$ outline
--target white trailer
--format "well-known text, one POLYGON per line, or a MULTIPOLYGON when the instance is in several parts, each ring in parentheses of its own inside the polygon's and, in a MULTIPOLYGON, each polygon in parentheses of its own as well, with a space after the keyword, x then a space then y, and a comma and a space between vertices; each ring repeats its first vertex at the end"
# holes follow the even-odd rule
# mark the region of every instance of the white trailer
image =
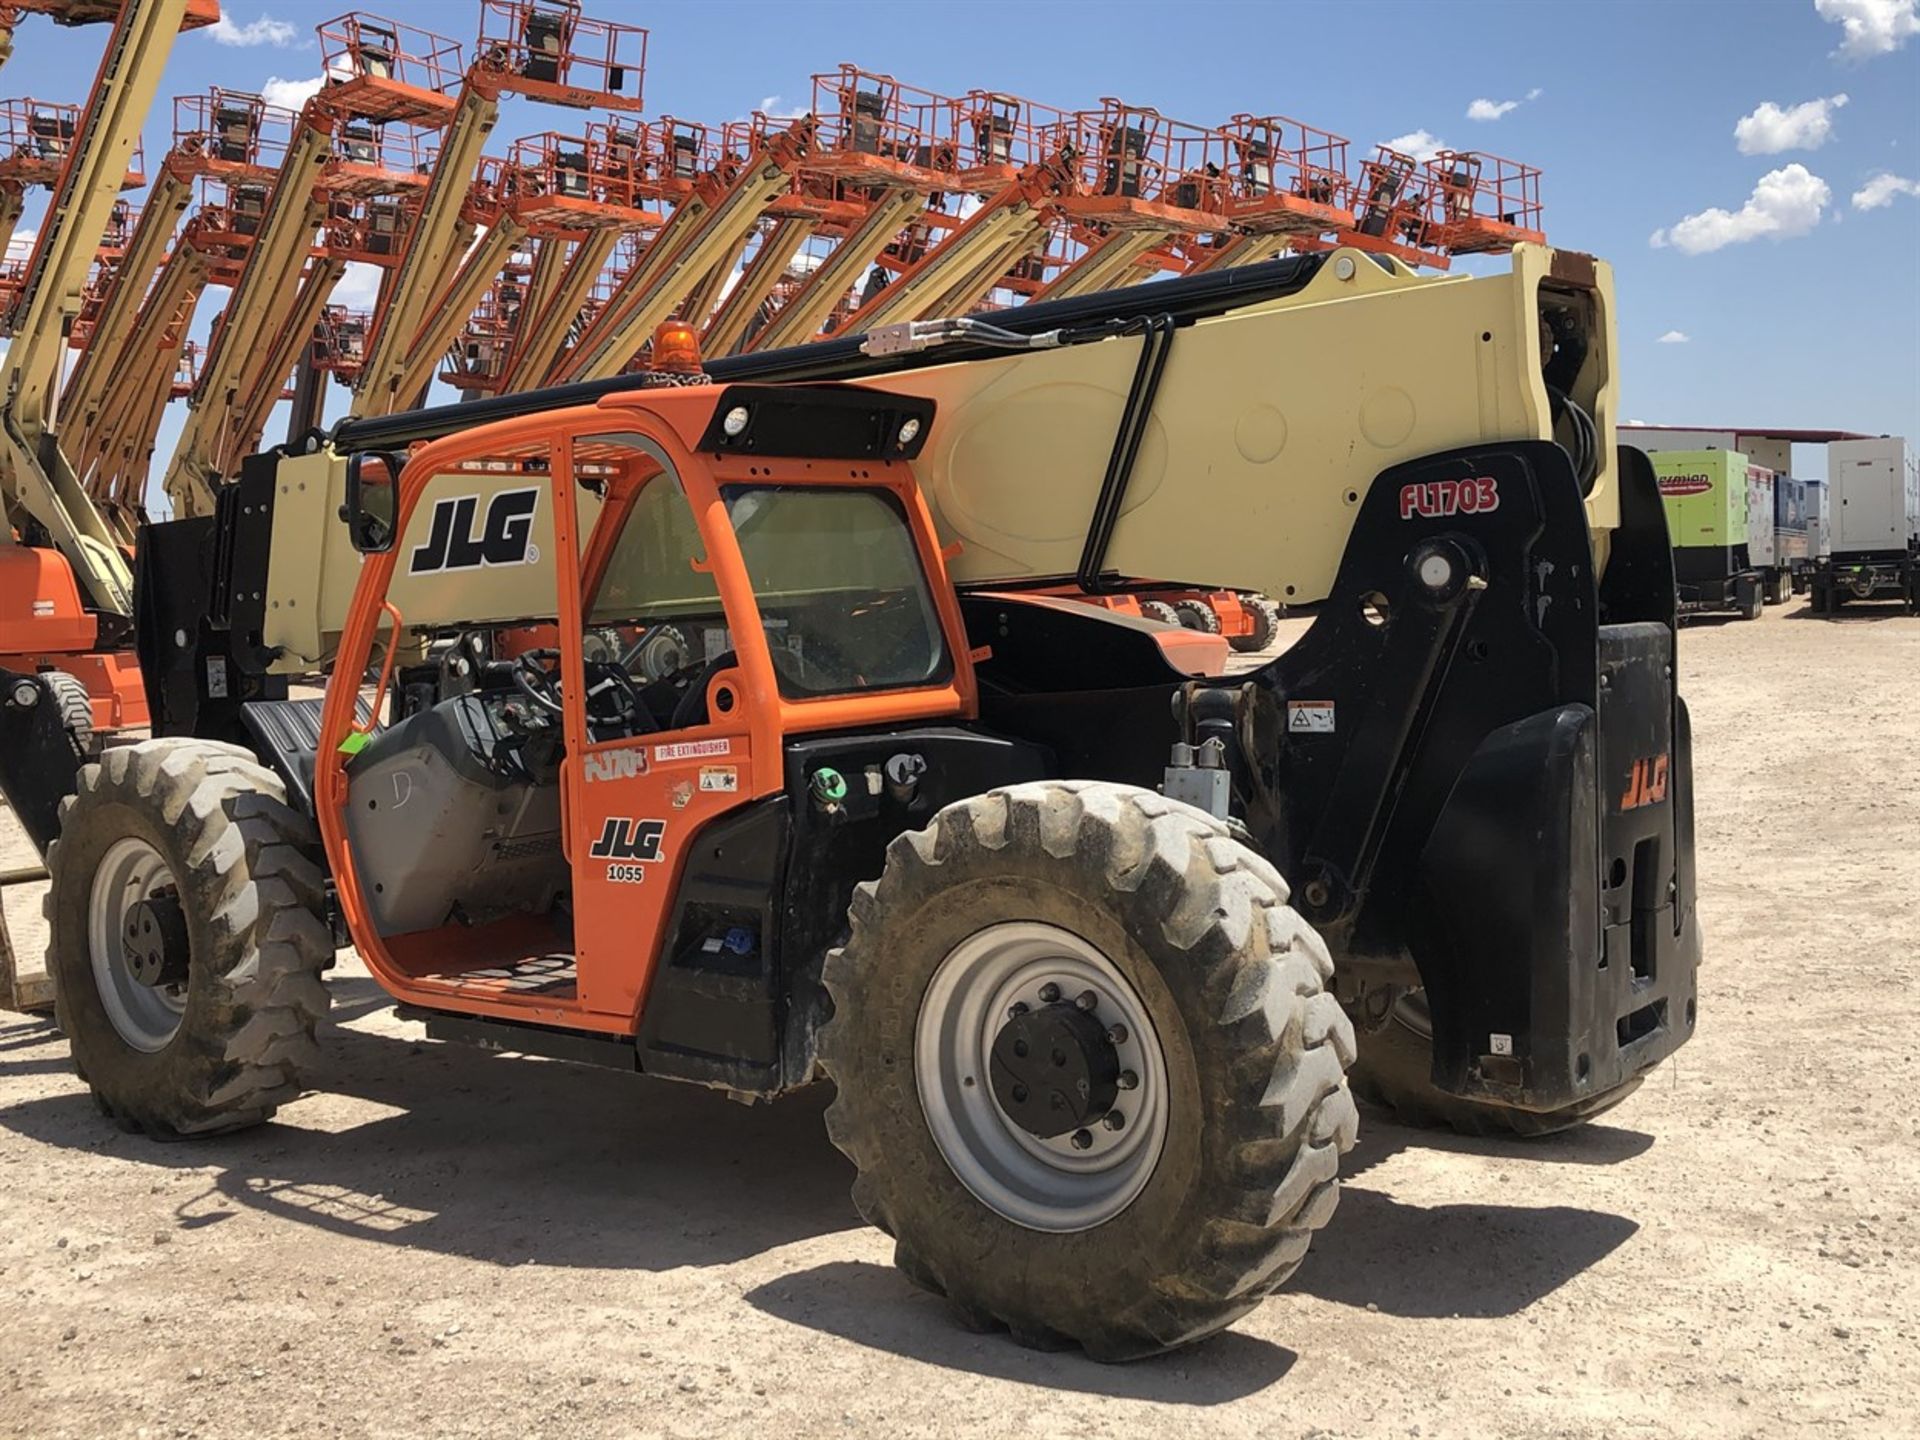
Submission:
POLYGON ((1813 588, 1815 608, 1831 615, 1849 600, 1896 599, 1920 613, 1920 485, 1902 437, 1834 441, 1828 448, 1831 554, 1815 573, 1813 588))

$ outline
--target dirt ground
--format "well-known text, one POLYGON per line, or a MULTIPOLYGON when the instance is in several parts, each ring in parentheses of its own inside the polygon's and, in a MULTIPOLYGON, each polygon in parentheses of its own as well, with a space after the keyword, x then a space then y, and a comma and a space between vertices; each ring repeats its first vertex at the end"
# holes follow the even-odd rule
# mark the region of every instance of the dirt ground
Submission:
MULTIPOLYGON (((1756 623, 1698 624, 1683 635, 1682 668, 1696 727, 1701 899, 1708 944, 1697 1038, 1603 1123, 1544 1144, 1440 1138, 1365 1117, 1338 1213, 1291 1287, 1224 1336, 1165 1360, 1112 1369, 963 1332, 892 1270, 886 1240, 860 1224, 847 1196, 849 1169, 824 1136, 818 1094, 752 1110, 692 1088, 422 1042, 360 971, 343 963, 319 1087, 267 1128, 212 1142, 164 1145, 118 1133, 97 1115, 46 1023, 0 1014, 0 1436, 509 1436, 917 1434, 1371 1436, 1875 1435, 1920 1433, 1920 766, 1920 620, 1861 616, 1822 623, 1797 603, 1756 623)), ((38 897, 18 893, 9 908, 24 946, 38 897)))

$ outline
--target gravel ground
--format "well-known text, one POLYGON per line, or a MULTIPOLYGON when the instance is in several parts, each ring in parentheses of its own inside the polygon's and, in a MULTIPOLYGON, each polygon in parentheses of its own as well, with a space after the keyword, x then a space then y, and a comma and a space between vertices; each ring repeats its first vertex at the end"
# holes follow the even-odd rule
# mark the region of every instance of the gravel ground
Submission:
MULTIPOLYGON (((1696 725, 1701 897, 1708 943, 1698 1038, 1601 1124, 1543 1143, 1442 1139, 1366 1116, 1339 1212, 1291 1287, 1224 1336, 1164 1360, 1113 1369, 962 1332, 891 1269, 887 1241, 861 1225, 847 1197, 850 1170, 824 1137, 819 1094, 752 1110, 686 1087, 422 1042, 350 960, 341 966, 319 1088, 264 1129, 210 1142, 162 1145, 116 1132, 97 1115, 50 1026, 0 1014, 0 1436, 105 1436, 930 1434, 1367 1436, 1914 1435, 1920 1388, 1920 1069, 1920 619, 1813 620, 1798 603, 1755 624, 1698 624, 1683 636, 1683 674, 1696 725)), ((15 892, 8 907, 21 948, 37 946, 37 896, 15 892)))

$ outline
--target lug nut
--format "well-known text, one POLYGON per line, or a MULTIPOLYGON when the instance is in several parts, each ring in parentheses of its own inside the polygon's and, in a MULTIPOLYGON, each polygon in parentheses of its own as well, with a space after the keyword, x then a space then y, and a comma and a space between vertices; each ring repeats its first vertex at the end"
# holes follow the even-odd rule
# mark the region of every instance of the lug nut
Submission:
POLYGON ((1137 1074, 1130 1070, 1123 1070, 1116 1078, 1116 1083, 1119 1089, 1129 1091, 1136 1089, 1139 1083, 1137 1074))
POLYGON ((1085 1129, 1079 1129, 1074 1132, 1071 1138, 1071 1143, 1075 1149, 1085 1150, 1091 1147, 1093 1140, 1091 1133, 1085 1129))
POLYGON ((1029 1006, 1024 1002, 1015 1002, 1010 1008, 1009 1019, 1015 1019, 1029 1012, 1029 1006))
POLYGON ((1024 1104, 1028 1098, 1028 1092, 1026 1087, 1017 1084, 1012 1087, 1011 1095, 1015 1102, 1024 1104))
POLYGON ((1039 997, 1043 1003, 1050 1004, 1057 1002, 1061 996, 1060 986, 1049 981, 1040 988, 1039 997))
POLYGON ((1082 992, 1076 997, 1075 1004, 1081 1011, 1092 1013, 1098 1006, 1098 995, 1090 989, 1082 992))
POLYGON ((1102 1123, 1108 1131, 1118 1131, 1124 1128, 1126 1121, 1125 1117, 1118 1109, 1108 1112, 1103 1118, 1102 1123))
POLYGON ((1126 1043, 1129 1037, 1129 1032, 1124 1024, 1116 1023, 1107 1030, 1106 1037, 1109 1043, 1118 1046, 1126 1043))

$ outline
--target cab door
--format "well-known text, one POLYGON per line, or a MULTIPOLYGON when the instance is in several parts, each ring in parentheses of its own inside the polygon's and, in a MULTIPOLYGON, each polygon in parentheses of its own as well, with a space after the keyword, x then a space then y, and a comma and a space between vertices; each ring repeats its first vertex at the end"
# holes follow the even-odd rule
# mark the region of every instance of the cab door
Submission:
POLYGON ((704 829, 756 794, 745 672, 732 648, 738 616, 730 617, 700 536, 681 470, 660 442, 639 432, 573 436, 554 484, 569 483, 577 504, 578 596, 562 623, 562 678, 566 695, 586 698, 566 706, 567 752, 562 774, 573 891, 579 990, 587 1009, 610 1014, 637 1016, 665 947, 681 878, 704 829))

